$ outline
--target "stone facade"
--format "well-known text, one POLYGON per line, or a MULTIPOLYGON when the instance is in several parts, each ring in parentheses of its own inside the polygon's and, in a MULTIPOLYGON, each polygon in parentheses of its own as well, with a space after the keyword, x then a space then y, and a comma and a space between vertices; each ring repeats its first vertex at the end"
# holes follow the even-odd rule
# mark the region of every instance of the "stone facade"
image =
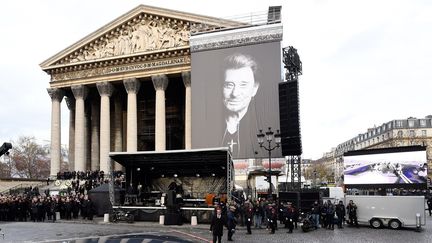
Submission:
POLYGON ((51 175, 55 176, 60 169, 60 106, 63 96, 67 97, 68 108, 70 109, 69 136, 69 156, 73 171, 95 169, 107 170, 111 167, 108 155, 110 151, 125 151, 178 149, 191 148, 191 117, 190 53, 189 38, 192 32, 229 28, 240 24, 232 21, 152 7, 140 5, 40 64, 41 68, 51 76, 48 92, 52 99, 52 116, 51 175), (172 136, 166 129, 177 128, 172 136))

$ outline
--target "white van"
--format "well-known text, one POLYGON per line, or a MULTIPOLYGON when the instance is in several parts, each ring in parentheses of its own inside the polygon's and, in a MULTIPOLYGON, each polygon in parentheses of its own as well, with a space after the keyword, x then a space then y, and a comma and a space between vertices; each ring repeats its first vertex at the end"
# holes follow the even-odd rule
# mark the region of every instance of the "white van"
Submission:
MULTIPOLYGON (((357 206, 357 216, 359 224, 368 224, 375 228, 388 227, 393 229, 397 229, 401 227, 416 227, 418 228, 426 224, 425 205, 425 196, 372 196, 350 195, 345 195, 345 205, 346 207, 351 199, 357 206), (419 215, 420 219, 417 219, 419 215)), ((348 212, 346 217, 349 217, 348 212)))
POLYGON ((344 192, 342 187, 320 187, 320 189, 328 189, 329 191, 329 196, 327 197, 323 197, 324 202, 325 201, 330 200, 334 203, 338 203, 339 200, 344 200, 345 193, 344 192))

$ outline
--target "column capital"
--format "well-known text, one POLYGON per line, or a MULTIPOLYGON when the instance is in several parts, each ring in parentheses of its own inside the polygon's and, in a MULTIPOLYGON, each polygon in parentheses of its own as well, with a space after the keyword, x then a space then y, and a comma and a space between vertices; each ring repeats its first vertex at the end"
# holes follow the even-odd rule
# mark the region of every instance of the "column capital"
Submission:
POLYGON ((183 82, 185 86, 186 87, 190 87, 191 85, 191 72, 189 71, 184 71, 186 72, 182 72, 182 76, 183 82))
POLYGON ((155 76, 151 76, 152 80, 155 90, 166 90, 166 89, 168 85, 168 81, 169 81, 167 76, 165 75, 153 75, 155 76))
POLYGON ((86 86, 82 85, 74 85, 72 86, 71 87, 72 91, 74 95, 75 99, 81 99, 85 100, 88 94, 88 88, 86 86))
POLYGON ((123 80, 123 83, 128 94, 130 93, 134 93, 137 94, 140 88, 140 82, 135 78, 131 78, 123 80))
POLYGON ((65 96, 66 103, 69 110, 75 110, 75 98, 72 96, 65 96))
POLYGON ((112 94, 114 90, 114 88, 112 84, 108 82, 98 82, 97 84, 96 82, 97 89, 101 97, 102 96, 106 96, 110 97, 112 94))
POLYGON ((64 91, 62 89, 56 88, 47 88, 47 91, 49 95, 53 101, 55 100, 61 102, 64 96, 64 91))

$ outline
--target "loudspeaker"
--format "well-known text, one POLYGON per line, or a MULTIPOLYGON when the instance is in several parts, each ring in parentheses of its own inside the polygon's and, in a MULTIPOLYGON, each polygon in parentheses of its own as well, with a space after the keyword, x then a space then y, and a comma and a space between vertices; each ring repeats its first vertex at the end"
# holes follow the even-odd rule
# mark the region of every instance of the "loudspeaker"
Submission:
POLYGON ((299 102, 298 85, 298 81, 292 81, 286 82, 279 83, 279 101, 280 123, 281 140, 282 150, 282 155, 285 156, 301 155, 302 151, 300 130, 299 111, 299 102))
POLYGON ((169 190, 167 191, 166 200, 166 206, 169 207, 175 206, 175 204, 176 194, 174 190, 169 190))
POLYGON ((297 208, 299 207, 300 203, 300 192, 294 191, 291 191, 287 192, 279 192, 279 201, 285 203, 290 202, 297 208))
POLYGON ((182 219, 180 214, 178 213, 166 213, 165 216, 164 221, 164 225, 182 225, 182 219))

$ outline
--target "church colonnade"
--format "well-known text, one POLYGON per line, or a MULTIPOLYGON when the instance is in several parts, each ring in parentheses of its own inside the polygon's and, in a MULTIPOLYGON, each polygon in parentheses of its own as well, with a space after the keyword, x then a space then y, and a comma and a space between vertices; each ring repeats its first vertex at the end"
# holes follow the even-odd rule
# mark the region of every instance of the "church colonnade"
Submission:
MULTIPOLYGON (((89 94, 90 87, 82 84, 70 86, 70 91, 63 88, 48 88, 47 90, 52 102, 51 127, 51 162, 50 175, 55 176, 61 169, 61 103, 64 97, 70 112, 69 121, 69 164, 71 169, 77 171, 84 171, 88 169, 108 171, 110 166, 109 151, 119 152, 123 151, 132 152, 138 151, 138 119, 137 98, 142 82, 136 78, 129 78, 122 81, 124 89, 105 81, 96 83, 97 93, 89 94), (126 121, 123 125, 121 95, 127 94, 126 121), (123 126, 126 126, 126 133, 123 138, 123 126), (120 94, 117 98, 113 97, 116 92, 120 94), (86 110, 92 110, 88 115, 86 110), (86 102, 87 97, 92 100, 86 102), (111 103, 113 108, 111 113, 111 103)), ((155 151, 161 152, 167 149, 166 142, 166 104, 165 91, 170 82, 167 75, 156 75, 151 77, 155 93, 155 151)), ((184 126, 184 149, 191 149, 191 92, 190 71, 181 73, 185 89, 184 126)), ((116 163, 115 170, 121 169, 116 163)))

